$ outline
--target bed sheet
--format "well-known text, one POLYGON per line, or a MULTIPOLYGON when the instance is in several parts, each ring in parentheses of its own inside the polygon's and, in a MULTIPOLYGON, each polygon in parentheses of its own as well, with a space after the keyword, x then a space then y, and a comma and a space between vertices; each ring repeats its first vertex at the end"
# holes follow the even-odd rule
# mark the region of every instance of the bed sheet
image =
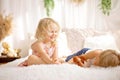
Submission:
POLYGON ((104 68, 93 66, 89 68, 85 68, 77 66, 78 65, 70 64, 66 63, 58 65, 57 64, 43 65, 34 65, 26 67, 18 67, 17 65, 21 62, 25 60, 27 58, 20 58, 22 59, 18 59, 9 63, 2 65, 0 65, 0 80, 120 80, 120 66, 114 67, 104 68))

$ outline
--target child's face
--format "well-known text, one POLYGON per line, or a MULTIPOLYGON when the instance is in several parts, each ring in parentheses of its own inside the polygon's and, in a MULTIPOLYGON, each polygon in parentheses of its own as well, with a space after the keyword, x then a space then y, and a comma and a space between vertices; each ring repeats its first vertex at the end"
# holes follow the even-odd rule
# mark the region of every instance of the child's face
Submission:
POLYGON ((49 41, 55 41, 58 35, 59 31, 57 25, 52 25, 48 30, 46 35, 46 39, 49 41))

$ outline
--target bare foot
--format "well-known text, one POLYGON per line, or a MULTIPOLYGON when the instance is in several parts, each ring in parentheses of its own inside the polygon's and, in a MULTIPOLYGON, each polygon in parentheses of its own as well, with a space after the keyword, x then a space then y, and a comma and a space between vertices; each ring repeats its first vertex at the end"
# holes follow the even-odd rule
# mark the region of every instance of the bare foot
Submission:
POLYGON ((17 66, 23 67, 24 66, 28 66, 26 61, 25 61, 21 63, 17 66))

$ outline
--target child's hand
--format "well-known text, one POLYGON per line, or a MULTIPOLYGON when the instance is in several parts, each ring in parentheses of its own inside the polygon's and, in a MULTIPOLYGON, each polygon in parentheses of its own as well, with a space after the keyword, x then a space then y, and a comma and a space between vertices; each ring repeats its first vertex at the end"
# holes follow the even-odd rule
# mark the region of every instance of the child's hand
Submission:
POLYGON ((87 62, 87 59, 83 56, 78 56, 81 60, 83 64, 86 60, 87 62))
POLYGON ((73 62, 79 66, 82 66, 83 68, 84 64, 84 60, 83 62, 78 56, 74 56, 76 57, 73 57, 73 62))
POLYGON ((56 63, 54 64, 61 64, 61 61, 60 63, 58 60, 54 62, 56 63))
POLYGON ((61 62, 57 59, 55 59, 53 60, 55 64, 61 64, 61 62))

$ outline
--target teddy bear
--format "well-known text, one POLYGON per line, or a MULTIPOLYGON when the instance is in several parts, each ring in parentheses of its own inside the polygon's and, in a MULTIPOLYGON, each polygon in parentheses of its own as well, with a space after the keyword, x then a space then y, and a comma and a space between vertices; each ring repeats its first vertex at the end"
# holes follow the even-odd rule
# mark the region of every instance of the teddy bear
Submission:
POLYGON ((3 49, 2 54, 3 56, 12 57, 19 57, 19 53, 21 52, 21 49, 12 49, 8 43, 6 42, 2 42, 2 45, 3 49))

